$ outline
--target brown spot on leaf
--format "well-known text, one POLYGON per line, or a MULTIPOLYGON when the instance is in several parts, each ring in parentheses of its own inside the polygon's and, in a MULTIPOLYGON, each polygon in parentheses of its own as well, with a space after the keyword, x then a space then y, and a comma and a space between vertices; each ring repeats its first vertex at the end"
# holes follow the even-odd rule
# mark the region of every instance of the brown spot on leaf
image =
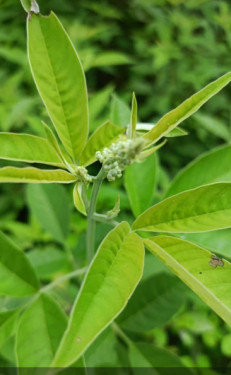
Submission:
POLYGON ((218 266, 223 267, 224 265, 224 264, 223 260, 214 255, 212 255, 210 260, 209 265, 214 268, 216 268, 218 266))

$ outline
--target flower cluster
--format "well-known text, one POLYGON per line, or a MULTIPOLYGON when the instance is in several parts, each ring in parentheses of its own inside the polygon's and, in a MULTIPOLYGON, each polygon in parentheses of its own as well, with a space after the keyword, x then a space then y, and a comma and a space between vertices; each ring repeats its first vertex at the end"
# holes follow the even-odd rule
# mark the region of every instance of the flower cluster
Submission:
POLYGON ((107 179, 110 181, 114 181, 116 178, 120 178, 122 176, 122 172, 126 167, 128 165, 137 160, 138 160, 139 155, 142 150, 144 146, 144 141, 141 137, 136 139, 130 140, 131 139, 119 140, 118 142, 114 143, 109 147, 105 148, 101 151, 96 151, 96 157, 102 164, 107 175, 107 179))
POLYGON ((80 182, 91 183, 93 181, 93 177, 89 175, 87 169, 84 167, 80 166, 76 166, 74 172, 75 176, 77 177, 77 181, 80 182))

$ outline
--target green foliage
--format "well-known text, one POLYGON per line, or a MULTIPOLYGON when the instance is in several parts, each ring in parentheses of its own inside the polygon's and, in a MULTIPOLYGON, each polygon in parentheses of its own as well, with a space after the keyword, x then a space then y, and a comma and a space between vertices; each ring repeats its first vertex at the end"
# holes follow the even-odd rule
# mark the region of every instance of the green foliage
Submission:
POLYGON ((35 216, 43 228, 49 232, 53 237, 56 241, 60 241, 61 243, 65 243, 69 230, 69 203, 67 195, 65 190, 62 186, 56 185, 46 185, 37 184, 33 185, 29 185, 27 191, 28 204, 32 212, 35 216))
POLYGON ((10 0, 1 4, 0 56, 2 60, 0 72, 0 116, 1 120, 0 147, 0 182, 29 183, 24 196, 24 185, 1 184, 0 205, 1 218, 0 231, 0 366, 21 367, 74 367, 85 373, 83 367, 135 367, 152 367, 156 373, 164 373, 166 367, 184 367, 183 372, 192 373, 187 367, 224 366, 230 355, 230 242, 230 147, 226 142, 230 141, 228 88, 207 102, 231 81, 230 64, 230 5, 224 0, 216 4, 212 1, 133 0, 124 3, 86 0, 80 4, 69 0, 55 2, 55 9, 60 15, 67 32, 51 9, 54 5, 52 0, 38 4, 34 1, 21 0, 22 10, 18 1, 10 0), (27 13, 28 63, 25 52, 24 9, 27 13), (191 119, 183 124, 184 130, 177 126, 193 114, 191 119), (174 236, 159 236, 158 232, 174 233, 174 236), (157 232, 155 237, 148 238, 148 231, 157 232), (87 76, 89 101, 83 67, 87 76), (206 103, 202 113, 194 113, 206 103), (127 104, 134 90, 131 107, 127 104), (35 91, 37 87, 45 109, 35 91), (144 255, 144 243, 150 252, 144 255), (185 167, 197 155, 202 155, 185 167), (29 67, 35 82, 34 88, 29 67))
POLYGON ((194 189, 180 193, 175 196, 168 198, 147 210, 137 218, 133 225, 133 229, 138 230, 142 230, 173 233, 203 232, 230 227, 231 225, 230 213, 231 201, 231 183, 217 183, 215 184, 207 185, 194 189))
POLYGON ((52 12, 49 17, 45 17, 38 15, 33 15, 29 18, 28 25, 28 51, 30 64, 35 81, 37 87, 58 134, 66 149, 74 161, 78 160, 87 138, 88 132, 88 110, 86 85, 82 67, 78 57, 72 45, 61 24, 55 15, 52 12))
POLYGON ((65 330, 67 323, 65 315, 60 308, 51 298, 44 294, 42 294, 31 304, 23 314, 20 320, 16 337, 16 342, 17 362, 19 367, 49 367, 60 340, 65 330), (34 336, 34 340, 30 339, 34 336))
POLYGON ((67 329, 55 357, 53 364, 54 367, 65 367, 70 365, 79 358, 90 344, 99 334, 104 329, 112 322, 125 306, 142 275, 144 251, 142 242, 135 233, 130 233, 130 227, 125 221, 109 233, 101 245, 91 265, 76 301, 74 305, 72 315, 67 329), (127 274, 127 278, 121 278, 121 274, 127 274))
POLYGON ((30 263, 26 257, 4 234, 0 232, 1 253, 0 254, 0 292, 2 295, 13 296, 24 296, 28 295, 33 294, 38 290, 39 286, 38 280, 30 263))
POLYGON ((212 253, 187 241, 171 237, 159 236, 151 240, 149 239, 145 240, 145 243, 149 250, 159 257, 161 259, 194 291, 230 325, 231 323, 231 304, 230 295, 228 291, 230 287, 230 280, 231 264, 225 260, 223 261, 212 263, 212 253))

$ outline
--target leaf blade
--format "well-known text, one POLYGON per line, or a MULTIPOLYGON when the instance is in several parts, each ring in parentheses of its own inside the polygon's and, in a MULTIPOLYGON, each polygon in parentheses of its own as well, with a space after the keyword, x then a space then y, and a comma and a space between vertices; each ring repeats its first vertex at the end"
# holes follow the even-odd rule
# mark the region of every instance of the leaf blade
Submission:
POLYGON ((32 167, 21 168, 15 167, 4 167, 0 169, 0 183, 9 183, 7 182, 14 183, 61 183, 65 184, 74 182, 76 181, 76 177, 66 171, 60 169, 54 170, 44 170, 32 167))
POLYGON ((207 185, 181 193, 166 199, 150 208, 147 210, 136 219, 133 225, 133 229, 140 230, 173 233, 193 233, 206 232, 212 230, 227 228, 231 226, 231 183, 214 183, 216 184, 207 185))
POLYGON ((109 121, 106 121, 106 122, 96 129, 96 130, 91 136, 88 140, 88 141, 81 155, 80 160, 80 164, 84 166, 87 166, 97 160, 95 155, 97 151, 101 151, 103 148, 107 147, 121 135, 125 130, 125 128, 114 125, 109 121))
POLYGON ((166 197, 177 194, 177 193, 197 187, 211 183, 218 182, 231 182, 231 167, 230 163, 231 155, 231 145, 226 145, 221 147, 217 148, 203 154, 190 163, 178 173, 176 177, 173 180, 166 194, 166 197), (210 168, 211 164, 214 167, 210 168))
POLYGON ((66 317, 60 308, 51 298, 44 294, 41 294, 30 306, 21 317, 16 337, 16 348, 18 367, 48 367, 52 361, 53 357, 63 333, 66 327, 67 321, 66 317), (34 340, 30 340, 33 334, 34 340))
POLYGON ((68 366, 80 357, 90 344, 112 321, 116 317, 126 304, 129 297, 132 293, 141 276, 143 267, 144 250, 141 242, 135 233, 130 233, 129 223, 123 222, 110 232, 101 245, 91 265, 73 309, 68 328, 63 338, 52 365, 54 367, 68 366), (129 279, 125 280, 118 276, 128 268, 129 270, 129 279), (113 294, 113 304, 108 303, 113 294), (89 325, 89 320, 95 323, 89 325))
POLYGON ((212 253, 190 242, 177 238, 165 236, 159 236, 149 240, 144 240, 146 247, 163 261, 165 262, 170 269, 174 272, 203 300, 223 319, 230 325, 231 323, 231 311, 230 286, 231 264, 225 260, 223 260, 225 266, 213 268, 210 264, 212 253))
POLYGON ((78 56, 69 38, 60 22, 53 12, 47 17, 33 14, 27 24, 28 38, 28 54, 32 72, 36 85, 58 134, 68 153, 72 156, 75 161, 79 158, 87 139, 88 131, 88 114, 87 91, 84 73, 78 56))
POLYGON ((134 216, 136 217, 149 207, 152 202, 155 190, 156 183, 157 167, 157 159, 156 154, 151 154, 141 163, 134 163, 126 168, 124 175, 124 180, 125 186, 134 216))
POLYGON ((144 135, 144 138, 151 143, 157 142, 159 139, 167 134, 183 121, 189 117, 194 113, 213 96, 216 94, 231 81, 231 72, 228 73, 209 84, 193 96, 186 100, 175 109, 169 112, 161 118, 158 122, 149 132, 144 135))
POLYGON ((38 290, 39 286, 39 282, 33 268, 23 252, 19 250, 15 244, 7 237, 0 231, 0 242, 1 246, 0 259, 0 293, 4 295, 15 296, 24 296, 34 294, 38 290))
POLYGON ((0 159, 16 161, 22 161, 30 163, 36 163, 47 164, 59 167, 66 168, 64 164, 55 151, 49 144, 47 140, 40 137, 35 136, 27 134, 4 133, 0 133, 0 159))

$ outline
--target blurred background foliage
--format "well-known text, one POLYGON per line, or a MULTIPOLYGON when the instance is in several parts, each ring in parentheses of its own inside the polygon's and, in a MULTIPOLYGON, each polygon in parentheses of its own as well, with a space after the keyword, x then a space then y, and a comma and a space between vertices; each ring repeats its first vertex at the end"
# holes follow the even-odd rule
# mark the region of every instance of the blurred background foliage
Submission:
MULTIPOLYGON (((229 0, 113 0, 109 2, 105 0, 65 0, 40 0, 41 13, 46 14, 52 9, 61 19, 79 53, 86 73, 90 104, 90 127, 92 131, 109 117, 122 126, 127 124, 132 91, 137 94, 139 121, 154 123, 163 115, 209 82, 230 70, 231 62, 231 4, 229 0)), ((86 228, 86 220, 75 212, 71 200, 71 188, 39 186, 27 188, 23 185, 3 184, 0 188, 0 229, 7 233, 26 252, 44 282, 52 280, 67 271, 69 266, 63 250, 69 245, 75 255, 79 266, 83 265, 85 254, 84 232, 86 228), (50 214, 43 210, 51 196, 55 197, 50 214), (60 224, 55 227, 47 219, 48 215, 57 215, 60 224), (62 195, 62 208, 58 207, 62 195)), ((41 120, 49 121, 32 79, 26 53, 25 13, 18 0, 0 0, 0 130, 44 135, 41 120)), ((229 367, 231 355, 231 330, 210 310, 184 287, 183 298, 173 313, 170 321, 160 323, 157 327, 142 333, 132 332, 134 337, 170 350, 179 356, 186 365, 199 367, 220 366, 229 367)), ((230 101, 231 87, 229 86, 204 106, 201 111, 182 125, 189 135, 177 138, 170 138, 165 146, 158 154, 158 162, 155 160, 156 189, 152 202, 157 202, 167 189, 170 180, 183 167, 200 154, 222 144, 231 142, 231 114, 230 101)), ((133 217, 122 179, 114 183, 104 185, 99 196, 98 209, 103 212, 112 209, 119 191, 121 201, 121 212, 120 217, 132 221, 133 217)), ((98 351, 89 350, 89 364, 102 364, 105 348, 111 348, 111 363, 117 363, 117 357, 122 358, 125 366, 127 358, 122 346, 115 343, 110 331, 99 339, 98 351)), ((55 290, 56 296, 68 312, 79 285, 75 282, 55 290)), ((153 258, 147 258, 145 272, 146 277, 153 277, 158 273, 166 273, 166 269, 153 258)), ((13 363, 12 342, 2 340, 0 326, 0 344, 3 361, 13 363)), ((98 244, 110 228, 99 223, 97 233, 98 244)), ((9 300, 0 298, 1 304, 6 308, 9 300)), ((1 167, 7 164, 1 160, 1 167)), ((98 168, 96 163, 93 170, 98 168)))

